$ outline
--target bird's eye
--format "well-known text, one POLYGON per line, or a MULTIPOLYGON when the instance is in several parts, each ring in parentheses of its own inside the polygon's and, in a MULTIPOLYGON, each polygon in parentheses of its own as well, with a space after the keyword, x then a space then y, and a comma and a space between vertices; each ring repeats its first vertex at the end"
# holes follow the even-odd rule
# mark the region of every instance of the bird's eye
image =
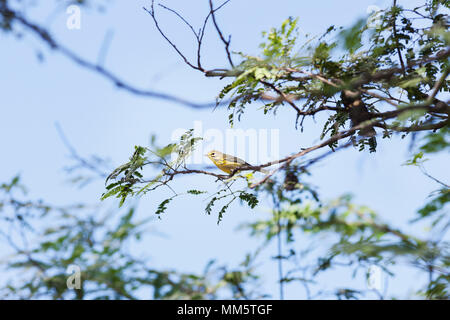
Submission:
POLYGON ((213 156, 216 154, 214 152, 210 154, 213 156))

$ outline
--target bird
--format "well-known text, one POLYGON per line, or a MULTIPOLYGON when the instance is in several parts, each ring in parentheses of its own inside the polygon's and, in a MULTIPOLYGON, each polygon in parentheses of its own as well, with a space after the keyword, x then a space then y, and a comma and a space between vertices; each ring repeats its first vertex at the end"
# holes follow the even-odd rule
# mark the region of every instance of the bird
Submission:
MULTIPOLYGON (((349 112, 349 117, 351 121, 351 126, 353 127, 358 125, 373 118, 373 116, 368 110, 364 102, 362 101, 360 93, 355 93, 349 90, 345 90, 341 92, 341 99, 343 103, 349 112)), ((376 136, 376 132, 372 126, 369 126, 360 130, 359 131, 359 135, 366 137, 372 137, 376 136)))
MULTIPOLYGON (((235 170, 244 166, 251 166, 250 164, 243 160, 237 157, 222 153, 216 150, 212 150, 205 155, 219 168, 219 169, 228 174, 232 174, 231 173, 239 170, 235 170)), ((248 170, 252 170, 261 172, 265 174, 270 173, 266 170, 262 169, 246 169, 248 170)))

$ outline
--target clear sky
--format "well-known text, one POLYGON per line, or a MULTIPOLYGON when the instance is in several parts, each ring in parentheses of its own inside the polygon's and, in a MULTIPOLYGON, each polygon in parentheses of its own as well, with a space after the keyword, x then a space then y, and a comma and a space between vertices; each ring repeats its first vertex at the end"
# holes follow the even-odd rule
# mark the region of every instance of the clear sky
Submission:
MULTIPOLYGON (((20 41, 9 35, 0 34, 0 88, 1 92, 0 119, 0 181, 6 181, 19 172, 29 189, 31 197, 42 198, 51 203, 64 204, 81 201, 96 202, 103 191, 103 182, 94 183, 83 189, 76 189, 67 182, 62 167, 70 165, 69 154, 58 135, 54 123, 58 122, 73 145, 82 156, 94 154, 111 159, 114 167, 128 160, 134 145, 148 145, 150 134, 157 133, 160 144, 169 143, 173 131, 179 128, 192 128, 195 121, 202 121, 204 129, 229 129, 226 111, 221 109, 197 111, 165 101, 134 96, 118 89, 99 75, 81 68, 57 52, 53 52, 31 35, 20 41), (44 62, 37 60, 37 52, 43 52, 44 62)), ((109 1, 106 14, 82 8, 81 30, 67 30, 65 8, 55 13, 53 0, 26 11, 29 18, 48 27, 59 41, 88 60, 97 61, 106 33, 113 35, 103 65, 125 80, 139 87, 163 91, 197 102, 212 102, 227 80, 211 79, 189 68, 155 30, 151 18, 141 7, 150 5, 150 1, 109 1)), ((386 221, 421 234, 421 227, 407 225, 416 210, 425 203, 427 195, 439 187, 416 168, 401 166, 407 159, 409 141, 397 137, 390 141, 380 140, 377 154, 361 153, 349 149, 334 155, 314 167, 309 181, 316 185, 323 199, 332 199, 345 193, 354 193, 356 202, 374 208, 386 221)), ((262 203, 254 210, 234 204, 220 225, 216 225, 217 215, 205 216, 204 209, 207 202, 201 198, 179 198, 170 204, 162 220, 155 220, 153 226, 165 236, 150 235, 144 239, 145 245, 132 249, 150 258, 155 267, 171 268, 188 272, 201 272, 209 259, 214 258, 231 266, 238 264, 246 253, 256 249, 257 241, 235 230, 238 225, 267 215, 268 203, 262 203)), ((367 13, 368 6, 384 7, 389 1, 380 0, 306 1, 280 0, 238 1, 232 0, 217 16, 226 34, 232 34, 232 50, 257 55, 262 31, 278 26, 289 16, 298 17, 302 34, 320 35, 331 24, 348 26, 367 13)), ((303 133, 294 129, 294 113, 287 106, 280 109, 276 117, 263 115, 261 110, 249 108, 236 128, 280 129, 280 155, 286 155, 315 142, 321 117, 307 123, 303 133)), ((195 58, 195 40, 183 24, 168 13, 159 10, 160 23, 179 48, 190 57, 195 58)), ((205 69, 227 67, 222 45, 218 40, 214 29, 210 26, 206 36, 203 56, 205 69)), ((207 1, 167 1, 161 2, 179 11, 199 28, 209 7, 207 1)), ((350 274, 340 271, 320 280, 330 289, 336 284, 365 288, 363 277, 352 279, 350 274)), ((175 182, 174 187, 182 192, 187 184, 190 188, 215 190, 214 179, 190 175, 175 182)), ((276 265, 275 261, 266 261, 260 268, 267 291, 277 298, 276 265)), ((165 190, 150 194, 140 199, 140 217, 151 216, 166 194, 165 190)), ((416 287, 412 277, 401 268, 398 277, 389 283, 389 292, 398 295, 416 287)), ((426 163, 429 173, 439 173, 439 179, 449 181, 448 158, 441 155, 426 163)), ((306 297, 300 285, 292 285, 287 288, 287 298, 306 297)), ((275 248, 269 248, 264 257, 275 256, 275 248)), ((113 207, 117 204, 108 200, 113 207)))

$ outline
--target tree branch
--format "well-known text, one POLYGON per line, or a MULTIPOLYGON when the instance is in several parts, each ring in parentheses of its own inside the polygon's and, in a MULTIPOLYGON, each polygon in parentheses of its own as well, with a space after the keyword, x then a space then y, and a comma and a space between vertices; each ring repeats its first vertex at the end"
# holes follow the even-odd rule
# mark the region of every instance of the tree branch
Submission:
POLYGON ((16 21, 40 38, 54 50, 56 50, 77 64, 84 68, 97 73, 112 82, 116 86, 133 94, 140 96, 165 100, 190 107, 196 109, 211 108, 215 106, 215 103, 197 103, 169 94, 138 88, 124 81, 101 65, 90 62, 81 57, 66 47, 56 41, 47 30, 29 21, 19 13, 8 8, 1 6, 0 11, 1 15, 10 17, 12 21, 16 21))
MULTIPOLYGON (((210 8, 210 14, 211 14, 214 25, 218 33, 220 38, 224 44, 228 60, 232 68, 234 68, 234 65, 231 56, 229 48, 231 40, 231 35, 228 40, 225 39, 221 30, 218 25, 217 20, 216 22, 215 11, 218 9, 214 9, 213 6, 212 0, 209 0, 210 8)), ((228 3, 231 0, 227 0, 224 4, 228 3)))
MULTIPOLYGON (((177 53, 184 61, 187 65, 196 70, 198 70, 202 72, 206 72, 205 71, 201 66, 196 66, 189 61, 177 47, 166 35, 162 30, 159 25, 158 20, 156 19, 154 7, 154 0, 152 0, 151 6, 150 10, 144 7, 142 8, 148 13, 149 13, 153 20, 156 28, 163 37, 173 48, 177 53)), ((177 13, 176 14, 189 26, 190 26, 195 35, 197 35, 195 31, 193 30, 191 25, 183 18, 177 13)), ((167 9, 173 11, 171 12, 176 12, 170 9, 169 9, 167 9)))
MULTIPOLYGON (((396 42, 396 48, 403 75, 407 74, 406 73, 405 65, 403 59, 401 52, 400 45, 399 47, 399 42, 396 29, 396 20, 397 16, 393 14, 392 19, 393 35, 394 35, 396 42)), ((393 6, 391 10, 393 10, 397 5, 397 1, 395 0, 393 0, 393 6)))

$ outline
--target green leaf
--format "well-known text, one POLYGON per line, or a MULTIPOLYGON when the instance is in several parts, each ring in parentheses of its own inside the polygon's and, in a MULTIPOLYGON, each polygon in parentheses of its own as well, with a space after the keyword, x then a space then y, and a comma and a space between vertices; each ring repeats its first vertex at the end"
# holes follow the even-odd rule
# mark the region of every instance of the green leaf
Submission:
POLYGON ((243 201, 247 203, 250 208, 254 209, 259 202, 256 196, 252 194, 244 192, 242 192, 239 194, 239 198, 243 201))
POLYGON ((157 215, 159 215, 165 212, 167 208, 167 205, 173 200, 175 196, 170 198, 164 200, 164 201, 160 203, 155 213, 157 215))
POLYGON ((346 48, 352 54, 358 49, 362 47, 361 39, 363 28, 366 24, 366 20, 364 19, 360 19, 350 28, 342 30, 339 35, 343 41, 345 49, 346 48))
POLYGON ((207 193, 207 191, 192 190, 188 190, 187 193, 190 194, 197 195, 207 193))

